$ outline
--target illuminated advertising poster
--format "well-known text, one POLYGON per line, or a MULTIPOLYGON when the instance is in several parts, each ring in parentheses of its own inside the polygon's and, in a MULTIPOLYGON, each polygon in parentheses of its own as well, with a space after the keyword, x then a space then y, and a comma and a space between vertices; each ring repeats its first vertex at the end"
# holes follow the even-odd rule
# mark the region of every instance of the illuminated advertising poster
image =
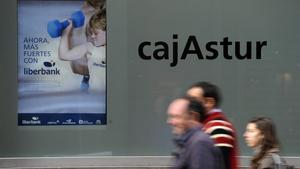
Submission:
POLYGON ((107 114, 106 109, 106 9, 105 0, 82 0, 78 1, 58 0, 19 0, 18 3, 18 125, 23 126, 58 125, 106 125, 107 114))

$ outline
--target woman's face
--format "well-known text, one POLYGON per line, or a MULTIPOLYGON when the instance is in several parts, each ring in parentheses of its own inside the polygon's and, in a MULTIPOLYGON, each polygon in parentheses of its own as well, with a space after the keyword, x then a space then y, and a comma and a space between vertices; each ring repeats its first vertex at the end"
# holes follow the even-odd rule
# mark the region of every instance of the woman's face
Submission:
POLYGON ((252 148, 254 148, 261 144, 262 141, 264 136, 263 135, 259 129, 258 129, 256 124, 254 123, 248 123, 247 128, 246 126, 246 130, 243 136, 247 145, 252 148))

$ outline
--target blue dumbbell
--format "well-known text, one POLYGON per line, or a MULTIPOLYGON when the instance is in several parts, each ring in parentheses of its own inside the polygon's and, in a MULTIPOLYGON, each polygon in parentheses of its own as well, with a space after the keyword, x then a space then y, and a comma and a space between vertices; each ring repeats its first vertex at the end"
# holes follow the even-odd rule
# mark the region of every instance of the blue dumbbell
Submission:
MULTIPOLYGON (((62 22, 57 21, 59 20, 55 20, 48 22, 47 26, 47 30, 49 34, 52 38, 55 38, 61 36, 64 29, 69 25, 69 21, 67 20, 66 20, 62 22)), ((85 17, 82 11, 77 11, 73 13, 72 12, 71 18, 70 18, 73 24, 73 27, 77 28, 82 26, 84 25, 85 17)))

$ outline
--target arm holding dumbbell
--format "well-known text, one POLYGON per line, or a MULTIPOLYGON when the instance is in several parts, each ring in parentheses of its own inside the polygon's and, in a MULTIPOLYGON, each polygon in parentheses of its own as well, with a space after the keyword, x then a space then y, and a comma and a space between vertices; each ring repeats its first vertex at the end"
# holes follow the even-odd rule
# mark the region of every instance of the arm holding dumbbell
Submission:
POLYGON ((59 55, 58 53, 59 59, 67 61, 76 60, 81 58, 86 57, 88 50, 87 44, 84 44, 80 45, 70 48, 71 44, 71 40, 72 32, 73 27, 72 22, 68 22, 70 23, 67 27, 63 32, 61 38, 59 46, 59 55))

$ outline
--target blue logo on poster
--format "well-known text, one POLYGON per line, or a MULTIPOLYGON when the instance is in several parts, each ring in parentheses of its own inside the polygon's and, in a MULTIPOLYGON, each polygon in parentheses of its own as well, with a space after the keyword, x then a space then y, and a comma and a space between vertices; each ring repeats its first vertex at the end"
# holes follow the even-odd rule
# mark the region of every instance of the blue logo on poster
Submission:
POLYGON ((51 61, 49 62, 47 61, 43 63, 45 67, 51 67, 55 66, 55 62, 51 61))

